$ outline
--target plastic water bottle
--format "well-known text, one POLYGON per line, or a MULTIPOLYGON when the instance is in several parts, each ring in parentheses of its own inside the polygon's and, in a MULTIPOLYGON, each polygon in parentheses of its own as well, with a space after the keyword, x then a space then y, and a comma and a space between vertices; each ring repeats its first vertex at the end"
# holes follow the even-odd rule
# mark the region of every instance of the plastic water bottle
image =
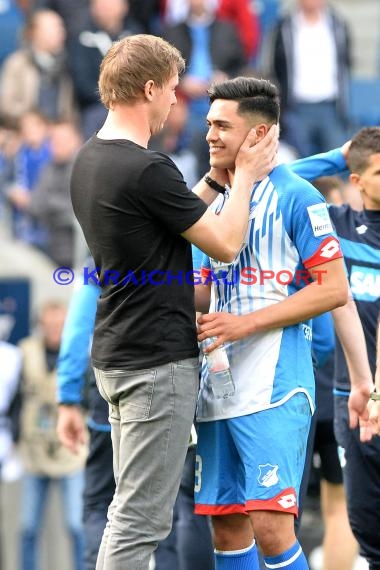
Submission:
POLYGON ((211 387, 215 398, 220 399, 226 399, 235 393, 235 387, 230 368, 227 352, 225 346, 222 345, 211 352, 205 354, 204 349, 212 344, 216 341, 216 337, 211 337, 202 341, 202 349, 205 356, 209 374, 208 379, 209 384, 211 387))

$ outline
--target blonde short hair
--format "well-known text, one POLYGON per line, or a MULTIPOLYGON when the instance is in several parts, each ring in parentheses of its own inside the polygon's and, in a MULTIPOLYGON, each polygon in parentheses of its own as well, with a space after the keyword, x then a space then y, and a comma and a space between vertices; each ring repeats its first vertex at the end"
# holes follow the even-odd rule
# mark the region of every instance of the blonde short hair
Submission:
POLYGON ((185 68, 185 62, 180 52, 173 46, 160 37, 144 34, 138 34, 126 37, 119 41, 114 43, 105 56, 101 64, 98 86, 101 100, 105 107, 109 109, 113 103, 122 102, 133 102, 142 94, 147 81, 153 80, 158 87, 163 87, 175 73, 182 74, 185 68))

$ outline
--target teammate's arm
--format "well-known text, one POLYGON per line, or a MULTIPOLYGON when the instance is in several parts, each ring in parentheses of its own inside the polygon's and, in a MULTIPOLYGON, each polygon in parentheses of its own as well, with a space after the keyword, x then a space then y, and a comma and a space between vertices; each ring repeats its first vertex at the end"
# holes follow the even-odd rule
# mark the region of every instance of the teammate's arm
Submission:
POLYGON ((322 176, 329 176, 347 172, 346 158, 349 142, 342 146, 344 147, 331 150, 327 152, 300 159, 299 159, 288 164, 291 170, 303 178, 310 181, 322 176))
POLYGON ((348 297, 348 284, 342 259, 338 258, 319 265, 310 269, 310 275, 313 281, 302 289, 280 302, 244 315, 235 315, 224 312, 211 313, 207 315, 203 315, 198 319, 199 329, 198 341, 203 340, 208 337, 216 336, 217 340, 208 350, 212 350, 225 342, 237 340, 253 334, 288 326, 307 320, 317 315, 346 304, 348 297))
POLYGON ((58 414, 57 431, 60 442, 74 453, 78 452, 80 445, 85 442, 85 424, 83 415, 80 405, 82 396, 81 394, 84 376, 89 363, 89 346, 94 327, 97 299, 100 293, 100 288, 91 284, 87 284, 76 290, 72 296, 63 332, 57 367, 58 389, 58 414))
MULTIPOLYGON (((369 405, 370 415, 370 420, 374 431, 380 436, 380 401, 375 401, 371 400, 369 405)), ((380 394, 380 314, 379 318, 377 330, 377 353, 375 379, 375 389, 377 394, 380 394)))
POLYGON ((350 294, 347 304, 332 311, 332 315, 334 319, 334 326, 342 347, 347 365, 351 384, 351 391, 348 403, 350 427, 354 428, 360 423, 360 437, 362 441, 367 441, 371 439, 373 433, 368 422, 368 414, 367 405, 370 393, 373 388, 372 376, 369 364, 365 339, 361 323, 354 301, 350 294))
POLYGON ((195 285, 194 289, 195 293, 195 307, 197 312, 204 313, 208 313, 210 305, 211 291, 211 283, 206 284, 199 284, 195 285))
MULTIPOLYGON (((209 311, 211 295, 211 280, 206 284, 203 283, 203 275, 204 271, 208 271, 210 268, 210 259, 200 250, 193 245, 192 247, 193 259, 193 266, 197 273, 197 278, 194 285, 195 303, 196 313, 208 313, 209 311)), ((198 318, 201 315, 197 315, 198 318)))

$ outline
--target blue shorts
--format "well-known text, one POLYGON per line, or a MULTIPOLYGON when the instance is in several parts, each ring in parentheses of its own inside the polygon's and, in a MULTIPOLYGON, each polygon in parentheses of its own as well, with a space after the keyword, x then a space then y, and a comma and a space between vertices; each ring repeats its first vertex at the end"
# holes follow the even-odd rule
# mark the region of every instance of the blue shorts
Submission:
POLYGON ((311 419, 311 410, 308 398, 304 393, 297 393, 282 405, 244 416, 223 420, 198 423, 198 439, 195 472, 195 510, 196 514, 219 515, 237 513, 247 513, 253 510, 272 510, 298 514, 298 494, 304 467, 307 443, 311 419))

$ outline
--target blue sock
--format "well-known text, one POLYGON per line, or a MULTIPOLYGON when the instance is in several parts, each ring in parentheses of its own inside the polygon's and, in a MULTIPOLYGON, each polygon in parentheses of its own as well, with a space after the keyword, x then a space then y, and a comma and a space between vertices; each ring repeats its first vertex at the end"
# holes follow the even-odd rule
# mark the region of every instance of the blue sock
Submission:
POLYGON ((257 552, 257 548, 254 541, 252 545, 242 550, 230 551, 221 551, 215 550, 215 554, 216 570, 259 570, 259 565, 257 552))
POLYGON ((264 561, 266 568, 270 569, 281 570, 308 570, 309 568, 306 558, 300 545, 297 540, 294 545, 288 550, 276 556, 268 557, 264 557, 264 561))

